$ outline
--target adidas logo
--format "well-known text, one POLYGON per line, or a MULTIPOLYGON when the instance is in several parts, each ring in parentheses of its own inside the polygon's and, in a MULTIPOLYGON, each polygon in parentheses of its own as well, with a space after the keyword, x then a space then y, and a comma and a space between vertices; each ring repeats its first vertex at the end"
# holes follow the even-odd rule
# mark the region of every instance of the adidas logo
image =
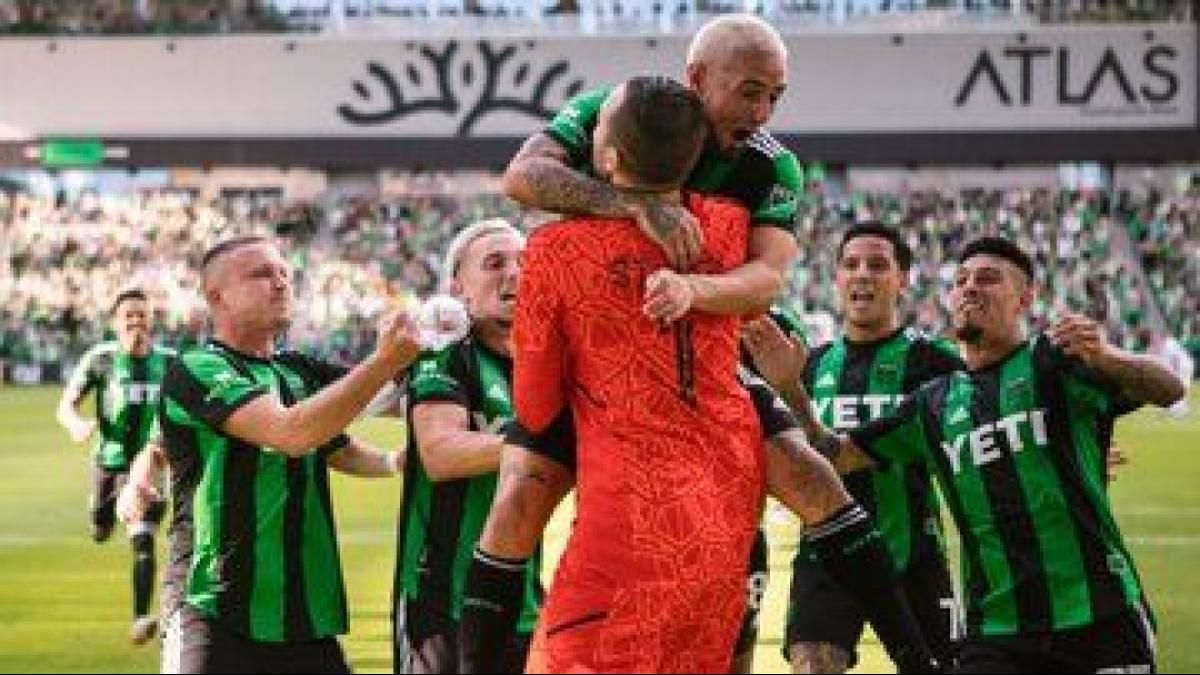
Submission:
POLYGON ((795 202, 797 198, 795 191, 780 185, 775 185, 772 190, 769 196, 769 204, 773 206, 784 205, 789 205, 795 202))
POLYGON ((486 397, 489 399, 504 403, 509 402, 509 396, 507 391, 500 383, 495 383, 487 390, 486 397))
POLYGON ((834 387, 837 385, 837 381, 832 373, 828 373, 817 381, 815 386, 823 388, 834 387))
POLYGON ((965 408, 958 408, 948 419, 948 424, 958 424, 970 420, 970 416, 968 412, 965 408))

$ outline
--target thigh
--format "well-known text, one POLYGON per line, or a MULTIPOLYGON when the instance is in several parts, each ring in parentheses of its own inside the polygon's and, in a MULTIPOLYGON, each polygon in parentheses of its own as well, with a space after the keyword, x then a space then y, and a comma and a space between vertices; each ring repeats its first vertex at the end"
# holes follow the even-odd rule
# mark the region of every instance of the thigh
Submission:
POLYGON ((405 602, 403 607, 397 609, 398 616, 403 616, 403 622, 398 628, 396 658, 396 672, 419 674, 458 673, 457 623, 440 610, 420 603, 405 602))
POLYGON ((105 524, 111 526, 115 521, 115 505, 118 496, 127 479, 127 473, 95 466, 92 475, 92 491, 90 497, 90 509, 92 514, 93 522, 97 524, 105 524))
POLYGON ((760 527, 754 541, 749 564, 746 586, 745 612, 735 647, 734 655, 747 653, 754 649, 758 637, 761 611, 769 580, 768 547, 764 530, 760 527))
POLYGON ((1144 611, 1138 608, 1099 622, 1085 629, 1066 632, 1054 640, 1049 654, 1062 664, 1063 672, 1104 672, 1147 673, 1156 672, 1156 649, 1154 632, 1144 611))
POLYGON ((984 638, 966 639, 956 648, 956 665, 953 672, 965 675, 983 675, 1009 673, 1018 674, 1031 673, 1044 673, 1043 668, 1030 668, 1028 656, 1024 652, 1028 651, 1015 640, 996 640, 984 638))
POLYGON ((820 563, 802 551, 796 555, 793 565, 793 575, 790 593, 785 645, 785 657, 793 661, 792 647, 799 644, 810 645, 833 645, 844 652, 851 667, 857 660, 857 646, 866 623, 866 617, 857 600, 831 577, 820 563))
POLYGON ((247 643, 233 635, 218 623, 209 619, 190 606, 183 604, 168 618, 163 647, 163 673, 201 674, 227 674, 252 672, 258 668, 257 656, 247 643))
POLYGON ((340 642, 335 638, 328 638, 305 643, 264 646, 259 664, 260 672, 302 675, 310 674, 321 675, 345 675, 351 672, 340 642))

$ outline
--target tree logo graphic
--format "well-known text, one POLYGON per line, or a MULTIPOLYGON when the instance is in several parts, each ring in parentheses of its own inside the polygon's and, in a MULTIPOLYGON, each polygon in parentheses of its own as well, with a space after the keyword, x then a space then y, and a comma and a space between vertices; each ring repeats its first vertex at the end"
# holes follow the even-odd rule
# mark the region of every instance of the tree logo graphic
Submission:
POLYGON ((353 89, 358 101, 338 105, 338 115, 348 123, 359 126, 383 125, 421 113, 439 113, 458 119, 456 136, 472 137, 476 126, 484 117, 499 112, 512 112, 543 120, 552 118, 561 104, 582 91, 585 82, 580 78, 569 78, 570 63, 566 59, 536 65, 529 54, 536 47, 533 42, 498 46, 486 41, 476 42, 474 53, 463 49, 458 41, 450 41, 439 49, 429 45, 408 44, 407 50, 415 53, 403 66, 401 76, 379 61, 368 61, 366 68, 368 77, 353 82, 353 89), (427 83, 432 83, 433 93, 429 93, 427 83))

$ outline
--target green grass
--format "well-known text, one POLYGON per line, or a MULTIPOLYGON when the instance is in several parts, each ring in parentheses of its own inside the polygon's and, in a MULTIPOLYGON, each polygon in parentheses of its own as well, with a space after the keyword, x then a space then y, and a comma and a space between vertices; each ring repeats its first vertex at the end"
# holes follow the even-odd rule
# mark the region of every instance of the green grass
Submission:
MULTIPOLYGON (((52 418, 58 390, 0 388, 0 579, 0 672, 157 672, 157 651, 154 647, 134 648, 126 640, 129 619, 129 553, 121 536, 104 545, 93 545, 87 537, 88 458, 84 447, 72 446, 52 418)), ((1117 438, 1133 459, 1113 488, 1118 514, 1150 590, 1161 623, 1161 669, 1165 672, 1200 672, 1200 576, 1191 573, 1200 569, 1200 415, 1185 423, 1167 420, 1155 410, 1137 415, 1121 425, 1117 438)), ((351 631, 345 642, 353 664, 361 672, 390 672, 389 605, 394 550, 393 531, 400 490, 398 481, 338 480, 334 484, 352 614, 351 631)), ((779 650, 794 526, 787 522, 770 524, 772 576, 756 663, 760 672, 785 672, 779 650)), ((401 425, 373 420, 358 429, 364 437, 393 447, 404 437, 401 425)), ((876 671, 887 667, 877 647, 867 646, 862 669, 876 671)), ((560 517, 552 526, 550 552, 564 542, 566 521, 560 517)))

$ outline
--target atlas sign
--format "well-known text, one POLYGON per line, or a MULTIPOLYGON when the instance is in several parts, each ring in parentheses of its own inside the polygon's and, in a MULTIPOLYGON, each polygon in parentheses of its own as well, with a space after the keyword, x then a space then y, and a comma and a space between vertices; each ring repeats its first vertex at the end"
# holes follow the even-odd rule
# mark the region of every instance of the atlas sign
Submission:
POLYGON ((1120 48, 1106 44, 1098 51, 1077 45, 1028 44, 1024 42, 999 49, 985 49, 978 52, 958 90, 954 105, 961 108, 981 103, 1026 107, 1055 103, 1060 106, 1073 106, 1090 115, 1174 114, 1181 89, 1180 67, 1181 55, 1174 46, 1153 41, 1153 33, 1147 33, 1144 47, 1140 49, 1120 48))

